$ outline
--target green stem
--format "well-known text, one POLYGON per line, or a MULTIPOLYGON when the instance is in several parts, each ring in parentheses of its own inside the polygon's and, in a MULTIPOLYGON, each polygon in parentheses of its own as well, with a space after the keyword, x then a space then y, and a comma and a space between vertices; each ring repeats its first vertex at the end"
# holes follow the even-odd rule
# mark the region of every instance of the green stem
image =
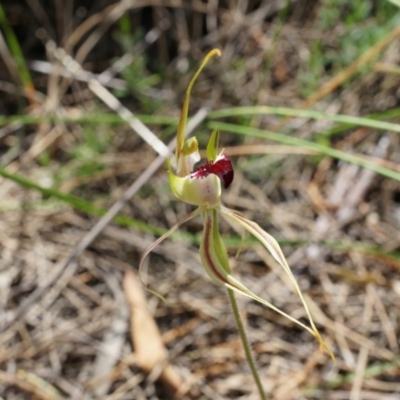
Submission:
POLYGON ((244 349, 246 357, 248 363, 257 386, 260 396, 261 400, 267 400, 255 363, 247 338, 245 329, 239 311, 236 299, 234 295, 234 291, 228 288, 227 289, 233 312, 237 325, 241 339, 244 349))

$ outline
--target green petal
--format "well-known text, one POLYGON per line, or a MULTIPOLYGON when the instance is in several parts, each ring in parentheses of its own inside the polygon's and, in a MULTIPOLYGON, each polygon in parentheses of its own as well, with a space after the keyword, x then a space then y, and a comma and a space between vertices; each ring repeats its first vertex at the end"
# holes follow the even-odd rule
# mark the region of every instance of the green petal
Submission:
POLYGON ((282 251, 277 241, 270 235, 266 232, 256 223, 245 218, 241 215, 232 210, 222 207, 221 206, 221 211, 224 216, 230 220, 235 222, 257 238, 267 249, 280 266, 281 266, 293 284, 303 304, 310 323, 311 329, 287 314, 283 312, 264 300, 257 297, 256 299, 253 294, 246 294, 250 297, 257 300, 273 309, 304 328, 308 331, 319 341, 321 348, 326 350, 333 359, 335 359, 331 351, 323 341, 313 321, 311 314, 296 280, 290 268, 287 263, 282 251))
POLYGON ((216 128, 212 133, 207 146, 207 157, 208 161, 215 161, 218 155, 219 137, 219 132, 216 128))
POLYGON ((142 283, 146 290, 160 298, 161 300, 165 301, 165 299, 159 294, 147 288, 142 278, 142 271, 143 263, 145 259, 154 248, 156 247, 169 236, 184 223, 192 219, 200 214, 201 210, 198 208, 185 217, 176 224, 167 232, 158 239, 147 248, 143 254, 140 260, 138 270, 140 279, 142 283))
POLYGON ((200 254, 202 262, 208 274, 214 282, 224 285, 271 308, 302 327, 314 335, 313 330, 277 308, 268 302, 253 293, 239 281, 231 275, 230 270, 229 263, 226 250, 219 233, 217 222, 217 210, 204 210, 202 213, 204 227, 203 232, 203 236, 200 248, 200 254))

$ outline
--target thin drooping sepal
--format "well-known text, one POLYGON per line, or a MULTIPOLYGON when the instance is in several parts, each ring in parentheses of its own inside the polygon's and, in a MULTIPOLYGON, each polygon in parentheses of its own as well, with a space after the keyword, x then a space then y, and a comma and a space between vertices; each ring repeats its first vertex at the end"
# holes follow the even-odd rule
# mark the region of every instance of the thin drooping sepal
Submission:
POLYGON ((176 163, 177 163, 184 144, 184 136, 188 113, 190 96, 192 87, 196 80, 199 75, 211 58, 216 55, 221 56, 221 51, 218 49, 213 49, 206 55, 202 63, 191 80, 186 91, 181 113, 181 115, 178 127, 177 135, 176 158, 176 163))
POLYGON ((138 269, 139 273, 139 277, 144 288, 149 292, 153 294, 163 301, 166 302, 165 298, 163 296, 156 292, 147 288, 142 278, 142 269, 144 260, 152 250, 160 244, 164 240, 169 236, 184 223, 192 219, 201 213, 201 209, 199 207, 182 219, 169 230, 153 243, 149 246, 143 254, 140 260, 138 269))
MULTIPOLYGON (((247 219, 238 213, 225 207, 221 206, 222 215, 238 224, 258 239, 267 249, 280 266, 281 266, 293 284, 302 302, 310 323, 311 329, 287 314, 268 303, 268 306, 293 321, 300 325, 308 331, 319 341, 321 348, 326 350, 333 360, 334 356, 329 348, 323 341, 314 323, 306 302, 291 270, 287 263, 282 251, 277 241, 270 235, 266 232, 256 223, 247 219)), ((262 301, 265 305, 268 302, 262 301)), ((255 298, 251 295, 249 296, 255 298)))
POLYGON ((204 227, 203 230, 203 236, 200 248, 200 254, 203 265, 206 271, 214 282, 224 285, 231 289, 263 304, 284 316, 293 322, 297 324, 315 336, 315 334, 313 330, 294 318, 280 310, 265 300, 256 295, 239 281, 231 275, 225 247, 218 231, 217 222, 217 211, 213 209, 209 210, 203 210, 202 214, 204 227))

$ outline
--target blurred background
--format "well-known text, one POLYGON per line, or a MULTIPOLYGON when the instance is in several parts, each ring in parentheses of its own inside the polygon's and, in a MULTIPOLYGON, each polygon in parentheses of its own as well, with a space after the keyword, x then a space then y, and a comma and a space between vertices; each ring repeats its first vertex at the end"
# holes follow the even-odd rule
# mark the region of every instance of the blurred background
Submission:
MULTIPOLYGON (((69 0, 1 0, 0 7, 0 399, 18 399, 259 399, 245 359, 225 290, 212 283, 203 271, 198 254, 202 226, 199 218, 191 221, 156 248, 145 262, 144 278, 149 287, 167 298, 167 304, 142 290, 136 276, 140 257, 149 245, 191 211, 191 207, 176 200, 170 191, 164 159, 167 145, 174 137, 186 88, 199 63, 211 48, 220 48, 223 56, 212 60, 194 85, 189 113, 196 116, 195 133, 203 149, 213 128, 221 129, 221 143, 235 165, 235 181, 223 195, 223 202, 258 223, 279 241, 319 328, 336 357, 336 363, 320 351, 313 337, 276 313, 248 299, 238 298, 264 388, 269 399, 313 399, 389 400, 400 399, 400 186, 400 37, 400 8, 397 0, 226 0, 193 1, 173 0, 69 0)), ((302 303, 268 253, 250 236, 243 239, 221 220, 221 227, 235 275, 255 292, 294 317, 307 322, 302 303)))

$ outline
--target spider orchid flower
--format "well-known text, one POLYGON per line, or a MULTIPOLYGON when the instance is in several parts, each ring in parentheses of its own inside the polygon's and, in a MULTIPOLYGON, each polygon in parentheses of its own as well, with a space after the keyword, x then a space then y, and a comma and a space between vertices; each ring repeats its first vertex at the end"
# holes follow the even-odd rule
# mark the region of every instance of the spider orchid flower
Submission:
MULTIPOLYGON (((190 91, 196 79, 211 57, 222 54, 218 49, 214 49, 207 55, 189 84, 185 97, 177 134, 177 144, 175 156, 167 162, 171 190, 178 199, 198 207, 185 217, 149 247, 142 256, 139 268, 140 269, 145 258, 153 249, 184 223, 200 215, 203 221, 203 233, 200 248, 200 255, 203 266, 211 279, 217 284, 222 285, 254 300, 272 309, 305 329, 319 341, 322 350, 325 350, 334 358, 332 353, 321 337, 314 323, 307 305, 300 289, 277 241, 256 223, 247 219, 239 213, 223 206, 221 202, 221 185, 226 190, 233 180, 234 174, 232 163, 222 151, 218 153, 219 132, 216 130, 212 132, 207 148, 207 161, 199 167, 194 166, 201 160, 196 137, 184 141, 184 133, 187 119, 190 91), (239 226, 257 238, 266 248, 288 276, 300 298, 309 321, 309 326, 285 313, 267 301, 255 294, 232 275, 226 249, 219 232, 218 225, 219 215, 229 222, 239 226)), ((160 297, 157 293, 150 291, 160 297)))

